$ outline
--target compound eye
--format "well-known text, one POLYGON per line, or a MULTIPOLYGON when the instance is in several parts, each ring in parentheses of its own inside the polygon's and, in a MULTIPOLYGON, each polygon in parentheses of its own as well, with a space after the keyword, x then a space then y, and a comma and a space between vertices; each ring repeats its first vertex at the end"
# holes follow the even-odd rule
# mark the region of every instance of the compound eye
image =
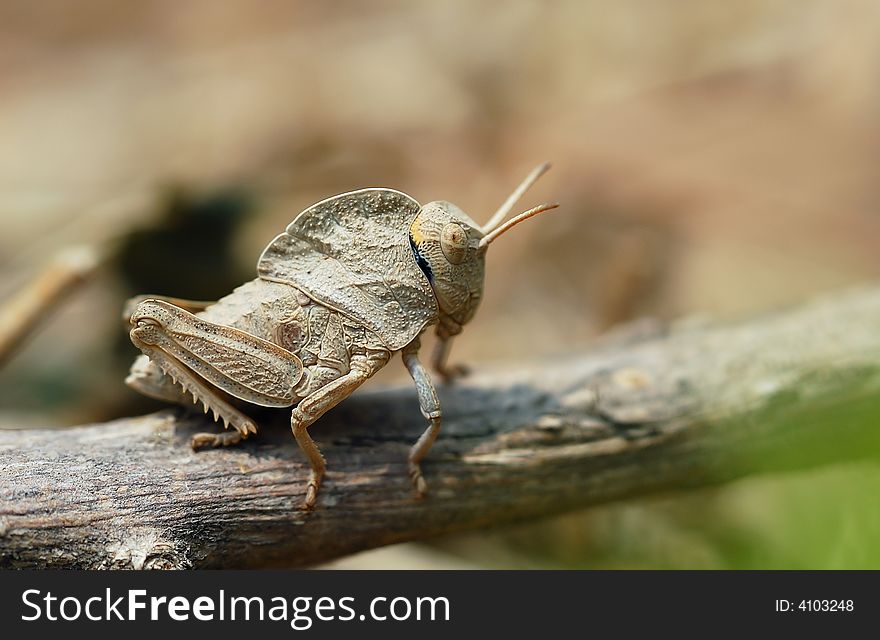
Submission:
POLYGON ((460 224, 453 222, 449 222, 442 228, 440 236, 440 242, 442 251, 447 260, 452 264, 459 264, 464 261, 467 253, 468 245, 468 237, 467 232, 460 224))

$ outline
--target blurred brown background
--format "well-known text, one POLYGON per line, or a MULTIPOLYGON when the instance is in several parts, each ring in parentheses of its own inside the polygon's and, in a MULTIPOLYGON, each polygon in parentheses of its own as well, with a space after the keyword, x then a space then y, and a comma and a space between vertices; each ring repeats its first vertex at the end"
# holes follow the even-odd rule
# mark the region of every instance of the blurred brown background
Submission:
MULTIPOLYGON (((115 2, 108 0, 41 3, 1 0, 0 10, 0 300, 9 296, 61 249, 81 243, 106 251, 108 263, 0 372, 0 425, 70 425, 151 408, 121 384, 121 373, 136 351, 126 343, 119 312, 126 296, 144 291, 213 299, 252 274, 260 249, 304 207, 331 194, 367 186, 397 187, 423 202, 445 198, 485 221, 531 166, 548 159, 555 165, 522 205, 557 199, 563 208, 506 236, 491 249, 483 308, 456 344, 453 357, 472 364, 527 355, 550 355, 583 346, 614 324, 648 315, 670 320, 699 313, 725 318, 786 306, 816 293, 875 278, 880 271, 880 181, 880 5, 872 0, 471 2, 115 2)), ((721 489, 609 507, 504 532, 446 540, 431 551, 408 546, 351 561, 371 565, 738 567, 880 566, 869 545, 880 533, 880 523, 856 497, 851 505, 839 496, 880 486, 875 469, 846 468, 743 481, 721 489), (792 550, 791 540, 813 524, 816 538, 792 550)), ((404 374, 394 362, 381 377, 386 382, 404 374)))

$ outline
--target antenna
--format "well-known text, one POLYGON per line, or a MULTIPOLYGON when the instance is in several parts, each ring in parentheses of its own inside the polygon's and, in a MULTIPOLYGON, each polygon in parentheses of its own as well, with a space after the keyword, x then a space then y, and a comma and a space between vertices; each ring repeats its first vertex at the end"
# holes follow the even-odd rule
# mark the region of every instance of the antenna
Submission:
POLYGON ((482 229, 484 233, 489 234, 500 224, 513 208, 517 202, 532 185, 545 173, 551 168, 551 164, 547 162, 534 168, 530 173, 500 207, 482 229))
POLYGON ((527 219, 542 213, 556 208, 560 205, 557 203, 545 203, 522 213, 509 220, 483 237, 479 243, 479 248, 483 248, 487 246, 498 237, 514 226, 527 219))

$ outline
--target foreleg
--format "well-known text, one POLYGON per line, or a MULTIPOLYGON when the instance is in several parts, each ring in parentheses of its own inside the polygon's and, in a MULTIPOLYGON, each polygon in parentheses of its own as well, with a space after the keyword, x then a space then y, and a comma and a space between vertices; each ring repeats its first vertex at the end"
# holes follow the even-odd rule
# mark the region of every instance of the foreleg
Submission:
POLYGON ((416 386, 421 412, 429 422, 428 426, 411 449, 408 457, 409 473, 418 496, 423 497, 427 492, 427 485, 421 470, 420 463, 428 453, 439 433, 441 421, 441 409, 436 390, 427 371, 418 358, 418 352, 421 342, 417 339, 402 350, 402 358, 416 386))

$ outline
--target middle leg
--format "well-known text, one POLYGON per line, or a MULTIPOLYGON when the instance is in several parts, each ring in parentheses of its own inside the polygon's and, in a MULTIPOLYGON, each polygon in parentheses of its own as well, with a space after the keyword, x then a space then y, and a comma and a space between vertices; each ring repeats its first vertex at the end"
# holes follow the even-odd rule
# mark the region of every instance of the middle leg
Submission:
POLYGON ((291 429, 300 447, 310 462, 311 469, 304 506, 308 509, 313 508, 316 502, 318 490, 324 475, 326 464, 320 451, 308 432, 308 427, 325 413, 347 397, 385 364, 391 355, 382 351, 377 359, 361 356, 352 358, 349 373, 325 385, 304 399, 291 412, 291 429))

